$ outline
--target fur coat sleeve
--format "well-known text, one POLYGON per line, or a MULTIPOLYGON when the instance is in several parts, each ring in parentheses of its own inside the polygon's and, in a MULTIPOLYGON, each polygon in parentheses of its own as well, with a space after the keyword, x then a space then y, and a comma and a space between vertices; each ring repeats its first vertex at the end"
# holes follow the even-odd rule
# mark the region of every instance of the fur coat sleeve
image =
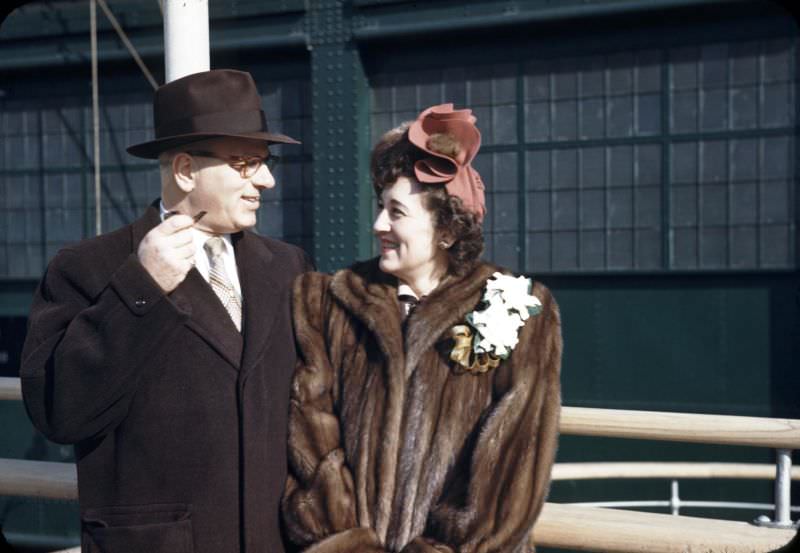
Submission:
POLYGON ((331 552, 342 551, 383 552, 374 532, 368 528, 358 528, 356 516, 353 476, 345 461, 340 426, 334 408, 335 399, 336 375, 326 342, 327 328, 330 324, 344 324, 340 317, 330 321, 329 276, 317 273, 307 273, 297 278, 294 291, 294 307, 295 329, 299 355, 291 395, 289 431, 289 473, 282 503, 282 512, 290 541, 298 545, 306 546, 318 543, 310 549, 331 552))
POLYGON ((315 553, 365 552, 436 553, 521 552, 528 549, 530 532, 545 500, 555 453, 560 402, 559 372, 562 346, 558 308, 548 290, 537 282, 533 292, 543 303, 542 313, 526 321, 512 356, 485 375, 455 374, 437 339, 476 305, 491 267, 475 278, 475 287, 457 286, 425 301, 430 304, 409 319, 405 340, 388 318, 397 318, 396 288, 383 290, 375 285, 359 288, 358 279, 350 275, 338 294, 331 292, 331 276, 303 274, 294 285, 294 309, 299 358, 292 391, 289 436, 290 473, 283 500, 283 514, 290 541, 315 553), (410 364, 420 370, 403 371, 410 364))

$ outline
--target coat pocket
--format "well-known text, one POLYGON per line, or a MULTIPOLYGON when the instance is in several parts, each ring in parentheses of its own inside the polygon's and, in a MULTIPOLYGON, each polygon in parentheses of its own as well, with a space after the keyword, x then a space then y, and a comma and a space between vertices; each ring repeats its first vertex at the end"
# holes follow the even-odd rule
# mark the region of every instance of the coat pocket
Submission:
POLYGON ((82 514, 82 551, 92 553, 190 553, 194 551, 190 510, 187 504, 152 504, 85 509, 82 514))

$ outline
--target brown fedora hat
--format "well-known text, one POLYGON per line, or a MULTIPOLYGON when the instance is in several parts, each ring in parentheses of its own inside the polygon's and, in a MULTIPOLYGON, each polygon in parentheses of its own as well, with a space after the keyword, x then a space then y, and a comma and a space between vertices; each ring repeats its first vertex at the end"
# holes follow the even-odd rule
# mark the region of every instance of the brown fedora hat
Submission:
POLYGON ((144 143, 134 145, 127 148, 129 154, 142 158, 155 159, 163 152, 190 143, 211 138, 230 137, 250 139, 273 143, 299 144, 300 142, 285 135, 269 132, 266 119, 261 107, 261 100, 252 76, 247 72, 225 69, 202 72, 186 76, 161 86, 155 92, 154 105, 155 139, 144 143))

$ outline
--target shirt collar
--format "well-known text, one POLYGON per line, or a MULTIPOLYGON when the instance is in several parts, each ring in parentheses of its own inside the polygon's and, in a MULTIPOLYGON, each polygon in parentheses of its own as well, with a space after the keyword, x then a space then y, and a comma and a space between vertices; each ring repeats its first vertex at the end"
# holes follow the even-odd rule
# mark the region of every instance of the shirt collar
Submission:
POLYGON ((397 289, 397 293, 398 297, 405 296, 410 296, 417 300, 419 300, 418 296, 414 291, 412 287, 404 283, 400 283, 397 289))
POLYGON ((159 205, 160 217, 162 222, 165 220, 168 213, 163 203, 163 199, 159 201, 159 205))

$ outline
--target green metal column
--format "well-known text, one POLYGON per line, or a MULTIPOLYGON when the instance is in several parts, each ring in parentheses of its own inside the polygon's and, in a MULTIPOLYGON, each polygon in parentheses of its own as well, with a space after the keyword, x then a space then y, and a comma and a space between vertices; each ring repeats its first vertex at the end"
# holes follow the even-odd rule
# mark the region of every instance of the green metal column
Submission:
POLYGON ((309 24, 309 45, 311 56, 313 143, 314 255, 319 270, 329 272, 346 266, 356 259, 369 257, 371 234, 370 186, 368 174, 369 122, 368 86, 360 55, 352 37, 352 25, 343 0, 320 0, 311 3, 307 16, 309 24))

